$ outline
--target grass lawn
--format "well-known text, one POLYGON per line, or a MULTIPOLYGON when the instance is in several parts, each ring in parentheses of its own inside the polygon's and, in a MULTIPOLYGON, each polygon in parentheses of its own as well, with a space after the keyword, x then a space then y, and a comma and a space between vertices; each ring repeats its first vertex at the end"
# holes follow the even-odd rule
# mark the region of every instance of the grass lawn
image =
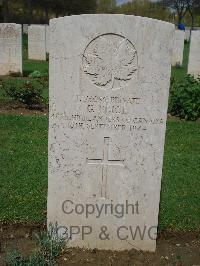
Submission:
POLYGON ((47 181, 47 136, 48 122, 46 117, 33 117, 11 116, 0 116, 0 172, 1 186, 0 191, 1 203, 0 220, 8 222, 40 222, 46 219, 43 213, 46 209, 47 181))
POLYGON ((48 62, 42 61, 30 60, 27 59, 23 60, 23 72, 25 76, 29 76, 28 75, 36 70, 42 72, 40 73, 44 73, 48 72, 48 62))
POLYGON ((161 200, 160 221, 159 221, 161 229, 176 229, 187 230, 200 229, 200 123, 196 122, 183 122, 168 122, 167 127, 165 146, 164 164, 162 184, 161 200))
MULTIPOLYGON (((45 117, 0 116, 0 162, 1 166, 0 171, 1 183, 0 200, 1 204, 0 221, 9 223, 22 222, 43 222, 47 220, 44 214, 46 210, 47 182, 47 139, 48 119, 45 117)), ((200 201, 200 134, 200 124, 193 122, 168 122, 166 139, 162 191, 161 198, 160 229, 187 230, 197 230, 200 226, 200 209, 199 205, 200 201)))

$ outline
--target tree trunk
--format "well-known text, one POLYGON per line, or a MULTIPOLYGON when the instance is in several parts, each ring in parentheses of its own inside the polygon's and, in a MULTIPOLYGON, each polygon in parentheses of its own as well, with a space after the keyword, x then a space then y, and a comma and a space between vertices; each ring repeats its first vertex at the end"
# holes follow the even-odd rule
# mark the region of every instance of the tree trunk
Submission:
POLYGON ((178 14, 178 24, 181 24, 182 22, 182 14, 178 14))
POLYGON ((191 18, 191 30, 194 30, 195 18, 194 17, 193 10, 192 10, 189 8, 188 10, 190 14, 191 18))
POLYGON ((45 6, 45 23, 48 24, 49 24, 49 13, 48 6, 45 6))
POLYGON ((189 13, 191 14, 191 30, 194 30, 194 25, 195 27, 194 23, 195 25, 195 20, 193 12, 189 13))

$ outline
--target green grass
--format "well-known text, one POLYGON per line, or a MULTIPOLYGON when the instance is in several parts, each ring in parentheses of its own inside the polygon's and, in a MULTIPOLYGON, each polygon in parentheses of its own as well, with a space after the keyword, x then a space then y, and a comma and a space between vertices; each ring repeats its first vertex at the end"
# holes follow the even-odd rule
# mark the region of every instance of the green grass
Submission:
POLYGON ((200 123, 196 122, 168 122, 165 146, 164 167, 162 185, 160 217, 160 228, 163 229, 191 230, 200 228, 200 123))
MULTIPOLYGON (((42 222, 47 220, 43 213, 46 209, 47 183, 47 135, 48 121, 46 117, 0 116, 0 173, 1 183, 0 200, 1 204, 0 221, 9 223, 20 222, 42 222)), ((168 122, 165 150, 163 179, 162 184, 160 219, 160 229, 187 230, 196 230, 200 228, 200 209, 199 205, 200 201, 200 134, 200 124, 193 122, 168 122)))
POLYGON ((0 201, 1 203, 0 220, 8 222, 41 222, 45 220, 43 213, 46 209, 47 181, 47 124, 48 122, 46 117, 0 116, 0 176, 1 182, 0 201))
POLYGON ((48 72, 48 62, 44 61, 40 61, 32 60, 25 59, 24 61, 23 59, 23 72, 25 76, 27 76, 31 73, 36 70, 41 72, 44 73, 48 72))

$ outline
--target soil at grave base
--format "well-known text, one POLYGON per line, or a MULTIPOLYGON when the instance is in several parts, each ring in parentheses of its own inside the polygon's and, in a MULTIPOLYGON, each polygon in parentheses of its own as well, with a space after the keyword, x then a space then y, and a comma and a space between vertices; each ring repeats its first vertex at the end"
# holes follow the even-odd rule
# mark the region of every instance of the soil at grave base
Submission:
MULTIPOLYGON (((83 265, 92 266, 147 266, 145 265, 154 266, 163 266, 161 265, 170 266, 172 265, 177 266, 187 266, 200 265, 200 233, 184 233, 184 234, 168 232, 160 234, 157 244, 157 249, 155 253, 142 252, 134 250, 118 252, 112 251, 89 250, 74 248, 67 248, 58 259, 58 265, 79 266, 83 265)), ((14 248, 20 250, 24 256, 29 255, 36 247, 36 243, 32 236, 34 232, 45 230, 45 225, 21 225, 0 225, 0 266, 5 265, 4 260, 5 254, 14 248)))
POLYGON ((40 110, 34 110, 28 109, 26 105, 22 103, 20 103, 16 101, 11 101, 1 102, 0 100, 0 115, 25 115, 23 116, 30 115, 36 115, 47 116, 48 114, 48 110, 47 108, 40 110))

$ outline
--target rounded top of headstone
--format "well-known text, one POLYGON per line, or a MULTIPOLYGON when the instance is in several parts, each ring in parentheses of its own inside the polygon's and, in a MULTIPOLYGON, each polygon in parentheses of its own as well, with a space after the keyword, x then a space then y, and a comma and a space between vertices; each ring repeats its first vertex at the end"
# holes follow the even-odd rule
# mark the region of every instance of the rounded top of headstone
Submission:
POLYGON ((67 20, 74 19, 94 19, 98 20, 102 18, 102 20, 106 19, 107 18, 112 19, 116 19, 125 18, 123 17, 131 18, 134 20, 143 21, 149 23, 160 23, 160 25, 171 27, 175 29, 175 25, 169 22, 161 20, 151 18, 147 17, 138 16, 121 14, 80 14, 82 15, 77 15, 67 16, 55 18, 50 19, 49 24, 59 21, 63 20, 63 19, 67 20))
POLYGON ((16 28, 17 24, 11 23, 3 23, 2 25, 1 23, 0 30, 0 34, 1 38, 16 38, 18 35, 18 31, 17 33, 16 28))

